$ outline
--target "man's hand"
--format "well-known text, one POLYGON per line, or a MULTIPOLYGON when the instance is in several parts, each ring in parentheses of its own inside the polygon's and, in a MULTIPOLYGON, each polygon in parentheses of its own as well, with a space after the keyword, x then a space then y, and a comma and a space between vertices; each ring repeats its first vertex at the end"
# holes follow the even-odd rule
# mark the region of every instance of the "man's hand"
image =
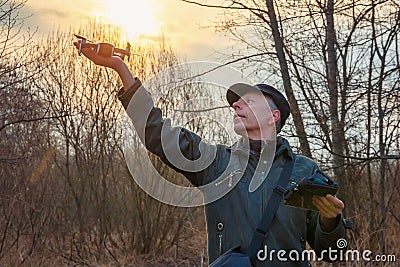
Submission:
MULTIPOLYGON (((111 68, 117 71, 121 66, 125 64, 121 58, 117 56, 108 57, 104 57, 97 54, 93 48, 89 47, 82 47, 82 54, 87 58, 93 62, 94 64, 111 68)), ((74 42, 75 47, 79 50, 80 43, 80 39, 78 42, 74 42)))
MULTIPOLYGON (((82 54, 91 61, 95 64, 101 66, 108 67, 116 71, 119 75, 122 81, 124 89, 127 89, 134 84, 135 80, 131 72, 122 59, 118 56, 104 57, 99 55, 95 52, 93 48, 87 47, 82 47, 82 54)), ((77 41, 79 42, 74 42, 74 46, 78 49, 81 41, 77 41)))
POLYGON ((333 230, 337 226, 338 222, 337 218, 342 212, 344 208, 344 204, 341 200, 334 196, 329 194, 325 197, 319 196, 313 196, 312 199, 313 203, 318 209, 320 213, 320 218, 321 226, 325 232, 329 232, 333 230))

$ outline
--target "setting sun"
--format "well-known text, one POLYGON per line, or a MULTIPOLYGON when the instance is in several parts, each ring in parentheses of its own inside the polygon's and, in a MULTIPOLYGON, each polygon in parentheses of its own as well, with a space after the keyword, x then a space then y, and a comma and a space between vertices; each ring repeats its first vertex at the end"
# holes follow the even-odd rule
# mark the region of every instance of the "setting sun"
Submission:
POLYGON ((156 9, 152 5, 152 1, 134 0, 108 0, 105 5, 105 10, 103 15, 110 23, 122 28, 123 31, 125 31, 129 38, 137 38, 143 35, 155 35, 159 34, 160 25, 157 21, 156 9))

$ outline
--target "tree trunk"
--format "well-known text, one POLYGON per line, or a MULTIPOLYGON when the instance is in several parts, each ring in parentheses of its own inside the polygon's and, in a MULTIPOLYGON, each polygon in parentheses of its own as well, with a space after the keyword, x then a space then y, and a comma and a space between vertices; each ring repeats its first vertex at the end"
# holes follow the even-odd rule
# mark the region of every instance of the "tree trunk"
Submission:
POLYGON ((280 66, 281 76, 282 74, 283 83, 286 95, 290 104, 291 112, 297 135, 298 135, 300 145, 300 149, 303 155, 311 158, 312 156, 303 121, 299 108, 297 101, 294 95, 293 90, 291 83, 288 66, 284 49, 284 44, 283 39, 279 30, 278 22, 276 16, 274 7, 273 0, 267 0, 266 3, 267 3, 268 13, 271 28, 274 39, 275 47, 280 66))
MULTIPOLYGON (((386 174, 385 170, 386 166, 385 151, 384 128, 384 120, 385 112, 382 105, 382 83, 380 80, 378 90, 378 119, 379 141, 379 156, 381 157, 379 169, 379 186, 380 184, 379 192, 380 222, 379 229, 381 230, 379 236, 379 240, 380 250, 383 254, 385 251, 385 232, 384 232, 386 225, 386 205, 385 196, 386 192, 385 185, 385 174, 386 174)), ((381 65, 384 66, 384 64, 381 65)))
POLYGON ((333 161, 334 174, 338 182, 344 190, 339 191, 339 197, 346 203, 348 208, 347 211, 351 210, 349 203, 351 207, 351 185, 346 180, 344 153, 344 123, 339 119, 338 100, 339 96, 338 89, 337 76, 338 70, 337 61, 336 46, 335 48, 336 40, 334 17, 334 0, 327 0, 326 17, 326 40, 327 52, 327 65, 326 69, 329 94, 330 97, 329 102, 330 106, 329 109, 331 125, 333 161))

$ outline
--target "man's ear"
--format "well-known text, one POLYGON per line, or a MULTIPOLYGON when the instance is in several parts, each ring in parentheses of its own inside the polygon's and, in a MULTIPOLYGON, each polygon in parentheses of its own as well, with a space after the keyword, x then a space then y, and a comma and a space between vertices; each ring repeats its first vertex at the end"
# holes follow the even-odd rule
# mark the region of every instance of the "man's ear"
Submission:
POLYGON ((278 109, 270 111, 272 112, 273 119, 275 124, 280 120, 281 116, 280 111, 278 109))

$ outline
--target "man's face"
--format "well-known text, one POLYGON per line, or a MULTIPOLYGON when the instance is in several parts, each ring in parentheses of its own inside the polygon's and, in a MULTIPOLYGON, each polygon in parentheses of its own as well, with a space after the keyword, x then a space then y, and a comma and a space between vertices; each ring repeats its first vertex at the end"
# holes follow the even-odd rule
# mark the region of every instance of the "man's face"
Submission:
POLYGON ((263 95, 261 92, 248 92, 242 96, 239 100, 233 103, 232 106, 234 108, 235 112, 233 120, 235 132, 242 136, 248 136, 248 138, 256 140, 271 138, 271 134, 275 134, 275 122, 280 119, 280 113, 278 109, 271 112, 267 101, 268 97, 263 95))

